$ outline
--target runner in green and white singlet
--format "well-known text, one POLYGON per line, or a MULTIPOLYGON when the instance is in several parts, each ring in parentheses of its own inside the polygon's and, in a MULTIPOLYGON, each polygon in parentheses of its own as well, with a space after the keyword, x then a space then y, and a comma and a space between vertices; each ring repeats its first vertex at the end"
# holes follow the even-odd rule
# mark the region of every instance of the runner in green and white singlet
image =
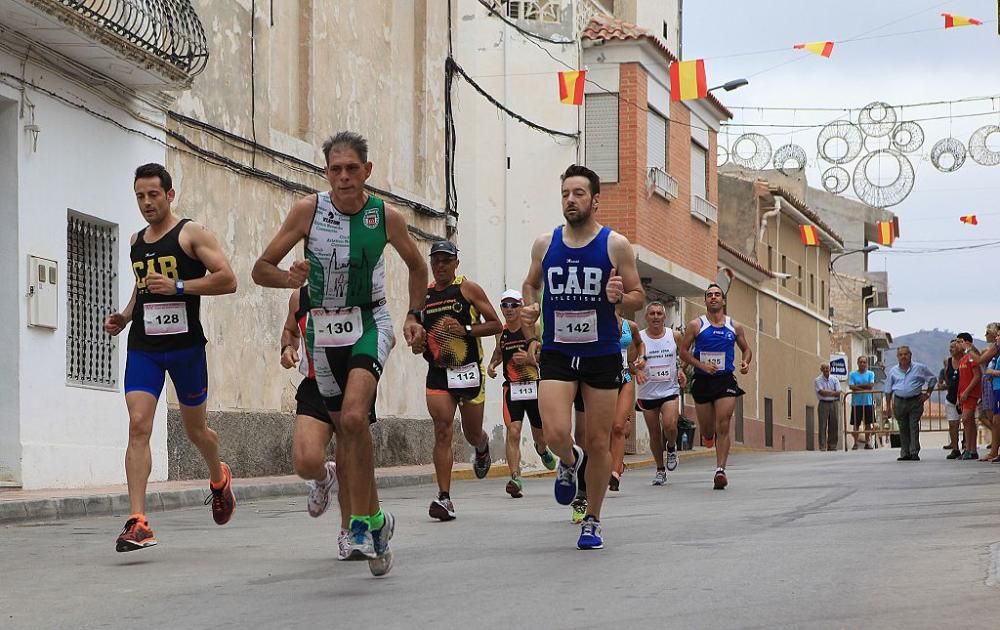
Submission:
POLYGON ((252 277, 261 287, 300 288, 308 278, 311 309, 307 318, 305 339, 314 366, 315 378, 335 426, 338 438, 338 474, 350 497, 350 540, 347 560, 368 560, 373 575, 385 575, 393 565, 389 544, 396 523, 392 514, 381 510, 375 485, 373 448, 368 421, 382 369, 394 341, 385 292, 384 248, 387 243, 394 247, 409 270, 408 311, 402 333, 408 346, 423 347, 424 330, 419 321, 428 279, 427 265, 408 232, 404 215, 364 190, 372 171, 366 140, 358 134, 344 131, 328 139, 323 146, 330 191, 301 198, 292 207, 280 230, 254 265, 252 277), (305 260, 296 261, 287 271, 276 266, 300 241, 305 243, 305 260))

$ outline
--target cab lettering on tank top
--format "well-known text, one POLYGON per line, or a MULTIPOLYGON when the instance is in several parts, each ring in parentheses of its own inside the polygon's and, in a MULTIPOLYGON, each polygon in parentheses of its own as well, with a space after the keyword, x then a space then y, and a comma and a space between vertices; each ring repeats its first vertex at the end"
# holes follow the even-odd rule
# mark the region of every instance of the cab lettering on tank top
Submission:
POLYGON ((591 297, 596 300, 600 300, 603 275, 603 269, 594 267, 581 267, 568 264, 564 266, 552 266, 547 271, 547 280, 546 287, 549 295, 554 296, 566 295, 591 297))

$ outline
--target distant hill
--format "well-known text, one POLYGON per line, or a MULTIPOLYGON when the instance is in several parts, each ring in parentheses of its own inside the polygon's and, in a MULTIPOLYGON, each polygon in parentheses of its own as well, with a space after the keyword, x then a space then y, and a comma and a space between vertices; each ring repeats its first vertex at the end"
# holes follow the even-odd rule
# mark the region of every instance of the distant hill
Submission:
MULTIPOLYGON (((948 348, 950 340, 958 333, 945 330, 935 329, 931 330, 924 330, 904 335, 894 336, 893 349, 903 345, 909 346, 913 354, 913 360, 926 364, 936 371, 941 367, 942 360, 948 356, 948 348)), ((894 365, 896 361, 894 351, 887 351, 884 357, 886 366, 894 365)), ((976 347, 981 349, 986 347, 987 341, 974 338, 976 347)))

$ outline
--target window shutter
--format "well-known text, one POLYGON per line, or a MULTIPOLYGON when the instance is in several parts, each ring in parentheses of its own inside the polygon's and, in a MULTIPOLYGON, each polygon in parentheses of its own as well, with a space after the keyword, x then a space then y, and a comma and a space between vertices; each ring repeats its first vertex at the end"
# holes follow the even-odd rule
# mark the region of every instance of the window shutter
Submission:
POLYGON ((667 124, 666 119, 651 109, 647 113, 647 167, 655 167, 666 172, 667 130, 667 124))
POLYGON ((696 143, 692 143, 691 154, 691 190, 692 194, 707 200, 707 150, 696 143))
POLYGON ((618 182, 619 139, 618 134, 618 94, 587 94, 585 98, 585 165, 595 171, 604 182, 618 182))

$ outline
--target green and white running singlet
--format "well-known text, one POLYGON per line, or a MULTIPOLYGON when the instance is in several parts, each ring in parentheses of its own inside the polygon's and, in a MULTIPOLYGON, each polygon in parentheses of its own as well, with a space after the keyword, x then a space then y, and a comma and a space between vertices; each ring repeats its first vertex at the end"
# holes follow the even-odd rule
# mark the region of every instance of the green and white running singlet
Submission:
POLYGON ((370 194, 362 210, 352 215, 344 214, 333 205, 329 192, 318 193, 316 207, 305 247, 305 258, 311 263, 308 282, 311 308, 307 319, 305 335, 306 348, 313 360, 315 375, 320 391, 325 398, 338 398, 342 396, 349 370, 355 367, 367 369, 378 378, 395 340, 385 296, 385 263, 383 252, 388 241, 384 201, 370 194))

